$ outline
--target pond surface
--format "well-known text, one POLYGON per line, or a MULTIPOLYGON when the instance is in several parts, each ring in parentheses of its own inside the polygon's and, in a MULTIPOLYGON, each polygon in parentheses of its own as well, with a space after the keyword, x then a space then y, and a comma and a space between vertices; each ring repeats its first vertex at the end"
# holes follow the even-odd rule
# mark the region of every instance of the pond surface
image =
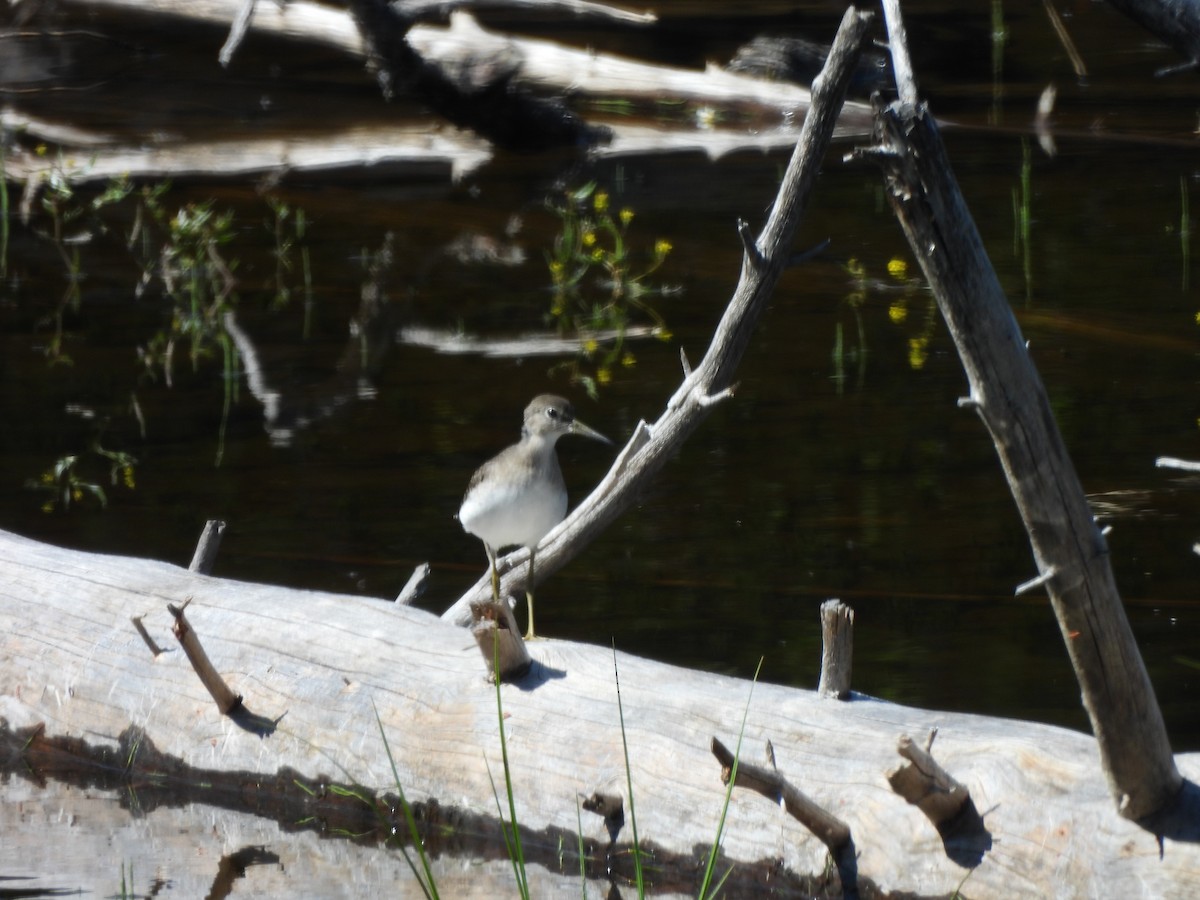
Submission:
MULTIPOLYGON (((524 404, 545 390, 570 395, 582 420, 617 440, 659 415, 681 378, 679 351, 699 360, 738 277, 741 250, 733 224, 741 217, 760 227, 788 155, 751 151, 712 160, 693 152, 595 161, 562 154, 501 154, 455 183, 444 172, 287 175, 267 189, 245 178, 180 181, 160 199, 167 210, 206 200, 234 215, 222 256, 237 261, 237 317, 275 386, 300 412, 289 434, 267 434, 262 403, 240 377, 229 403, 220 352, 191 365, 185 342, 175 353, 172 387, 138 359, 172 318, 160 285, 136 293, 145 263, 122 239, 135 223, 132 198, 101 212, 111 231, 79 245, 81 303, 63 316, 62 365, 48 361, 55 311, 69 281, 40 209, 29 227, 13 222, 0 304, 0 527, 69 547, 187 562, 205 519, 228 521, 215 575, 389 597, 427 560, 434 578, 420 605, 441 612, 483 573, 484 552, 453 518, 474 467, 517 437, 524 404), (594 182, 633 217, 626 234, 636 260, 649 261, 656 240, 673 247, 651 279, 680 289, 653 301, 672 337, 630 342, 635 364, 613 366, 595 401, 554 367, 572 357, 491 358, 390 341, 368 380, 345 375, 368 266, 390 234, 394 261, 383 280, 397 324, 491 339, 546 330, 551 294, 546 255, 563 223, 544 207, 558 185, 594 182), (79 481, 104 486, 104 507, 86 489, 69 506, 28 484, 73 454, 79 481), (289 205, 282 252, 269 200, 289 205), (96 446, 122 454, 116 484, 96 446)), ((854 689, 907 704, 1088 726, 1055 620, 1043 596, 1012 594, 1036 569, 990 441, 978 418, 955 407, 967 382, 928 293, 888 273, 893 260, 915 267, 872 168, 841 161, 852 140, 832 152, 797 243, 830 247, 786 274, 740 371, 736 398, 718 407, 637 505, 539 592, 538 631, 705 669, 751 676, 761 656, 765 680, 814 688, 819 674, 821 601, 839 596, 856 610, 854 689)), ((1157 456, 1200 458, 1194 236, 1181 233, 1196 186, 1200 85, 1193 75, 1153 78, 1174 56, 1104 5, 1082 3, 1062 11, 1089 72, 1077 77, 1040 4, 1003 11, 1007 40, 997 58, 988 7, 907 3, 918 80, 944 130, 956 174, 1031 348, 1082 482, 1106 524, 1118 582, 1178 752, 1198 748, 1200 480, 1155 466, 1157 456), (1054 157, 1028 131, 1040 92, 1057 84, 1054 157), (1017 223, 1028 209, 1027 242, 1017 223)), ((213 135, 307 132, 379 114, 377 90, 358 63, 295 45, 253 40, 226 73, 214 64, 220 30, 121 30, 135 54, 109 63, 98 83, 73 70, 68 87, 9 98, 31 112, 110 132, 162 129, 213 135)), ((722 3, 675 4, 649 34, 493 18, 490 23, 685 65, 728 58, 738 43, 761 31, 797 30, 827 41, 842 11, 834 5, 746 4, 736 22, 721 17, 722 3)), ((612 453, 591 442, 563 440, 559 452, 574 504, 606 471, 612 453)))

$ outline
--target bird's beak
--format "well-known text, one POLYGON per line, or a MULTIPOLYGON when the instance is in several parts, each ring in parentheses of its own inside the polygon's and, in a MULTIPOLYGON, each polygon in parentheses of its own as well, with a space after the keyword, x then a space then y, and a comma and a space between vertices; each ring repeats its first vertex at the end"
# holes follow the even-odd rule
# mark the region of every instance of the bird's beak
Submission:
POLYGON ((612 445, 612 441, 603 435, 578 420, 571 422, 570 434, 586 437, 608 445, 612 445))

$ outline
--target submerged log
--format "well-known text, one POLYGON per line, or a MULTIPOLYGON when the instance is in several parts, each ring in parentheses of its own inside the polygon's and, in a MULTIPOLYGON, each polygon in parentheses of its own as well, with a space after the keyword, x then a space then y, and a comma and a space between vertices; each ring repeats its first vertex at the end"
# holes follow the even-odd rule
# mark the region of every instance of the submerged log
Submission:
MULTIPOLYGON (((0 714, 7 729, 40 728, 40 742, 68 738, 78 754, 108 755, 110 775, 120 777, 131 749, 153 747, 157 766, 194 792, 175 802, 214 803, 221 818, 238 814, 237 834, 251 835, 268 827, 254 816, 290 790, 298 804, 276 814, 284 827, 318 813, 295 784, 358 784, 368 792, 396 791, 376 712, 409 800, 441 799, 442 815, 487 819, 495 810, 491 776, 503 779, 496 691, 467 632, 428 613, 384 601, 214 579, 167 563, 63 550, 0 531, 0 714), (251 710, 278 723, 267 735, 222 715, 180 651, 152 656, 129 618, 137 614, 162 645, 171 646, 168 605, 191 597, 189 620, 202 632, 209 659, 251 710), (211 787, 223 772, 239 786, 229 797, 211 787)), ((948 895, 968 876, 971 897, 1053 896, 1183 897, 1200 873, 1200 827, 1195 816, 1166 835, 1162 860, 1155 836, 1114 812, 1093 738, 1051 726, 903 707, 856 695, 844 703, 823 702, 815 692, 758 683, 748 710, 744 747, 772 741, 780 770, 801 775, 812 798, 837 814, 854 833, 859 888, 948 895), (952 855, 921 812, 890 791, 886 778, 898 733, 923 733, 939 728, 939 762, 970 788, 991 839, 990 849, 969 869, 952 855)), ((627 793, 612 649, 545 639, 531 646, 533 670, 516 684, 501 686, 505 732, 519 819, 540 878, 557 871, 558 838, 573 848, 581 796, 627 793)), ((664 858, 689 858, 712 844, 725 792, 708 752, 713 733, 732 745, 751 689, 749 681, 677 668, 617 653, 639 838, 664 858)), ((741 875, 761 861, 777 876, 825 871, 826 846, 762 797, 734 795, 725 826, 723 853, 741 875)), ((346 841, 300 841, 374 871, 402 871, 393 852, 378 848, 376 859, 346 841)), ((50 814, 38 817, 29 840, 60 847, 73 841, 77 826, 50 814)), ((154 871, 156 845, 143 839, 121 843, 121 854, 139 871, 154 871)), ((584 815, 583 836, 602 858, 610 838, 604 820, 584 815)), ((23 742, 11 767, 22 778, 50 775, 23 742)), ((1200 754, 1179 757, 1180 769, 1194 781, 1200 774, 1200 754)), ((619 832, 612 858, 628 859, 629 825, 619 832)), ((232 831, 224 851, 218 835, 210 866, 239 847, 232 831)), ((155 781, 139 770, 140 797, 149 805, 155 781)), ((38 802, 39 792, 9 784, 5 794, 38 802)))

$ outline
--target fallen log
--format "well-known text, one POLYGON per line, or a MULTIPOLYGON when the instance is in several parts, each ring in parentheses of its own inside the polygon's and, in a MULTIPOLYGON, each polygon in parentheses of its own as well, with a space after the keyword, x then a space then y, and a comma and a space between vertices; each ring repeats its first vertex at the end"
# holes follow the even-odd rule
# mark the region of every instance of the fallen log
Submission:
MULTIPOLYGON (((712 120, 735 123, 713 128, 708 119, 642 123, 620 120, 591 123, 611 131, 611 141, 589 148, 592 155, 605 157, 655 153, 702 152, 714 158, 741 149, 771 150, 793 145, 811 95, 806 88, 728 72, 714 66, 698 71, 654 64, 528 38, 514 38, 483 29, 466 13, 455 13, 448 28, 416 24, 405 37, 429 64, 455 71, 471 60, 511 58, 510 81, 515 87, 552 96, 570 95, 656 101, 665 98, 690 102, 713 113, 712 120)), ((0 126, 24 136, 7 154, 7 176, 29 183, 48 176, 58 156, 34 152, 38 142, 51 142, 83 162, 67 173, 73 181, 97 181, 126 175, 136 178, 194 177, 214 174, 282 177, 289 172, 361 172, 369 178, 384 172, 457 179, 491 159, 490 145, 471 133, 429 120, 394 122, 395 108, 380 104, 381 121, 331 129, 328 133, 213 140, 210 135, 186 135, 150 122, 133 139, 48 120, 15 107, 0 111, 0 126)), ((287 41, 332 48, 356 60, 364 57, 363 42, 348 12, 297 0, 286 5, 258 4, 249 27, 252 32, 287 41)), ((157 0, 68 0, 57 10, 62 22, 82 21, 119 31, 123 23, 148 18, 227 26, 238 14, 241 0, 207 0, 182 6, 157 0)), ((838 135, 870 133, 871 110, 863 103, 843 107, 838 135)), ((219 69, 214 44, 213 67, 219 69)))
MULTIPOLYGON (((78 757, 106 758, 118 784, 132 750, 150 747, 192 808, 221 824, 200 842, 212 854, 208 868, 187 862, 201 886, 214 875, 220 855, 264 844, 286 861, 311 851, 358 872, 404 873, 395 851, 279 833, 318 811, 294 783, 360 785, 368 793, 396 791, 374 710, 378 711, 409 800, 440 800, 441 821, 495 821, 490 771, 502 779, 495 688, 468 633, 425 612, 383 601, 215 579, 166 563, 64 550, 0 531, 0 723, 5 731, 36 728, 40 743, 18 743, 4 795, 41 810, 48 801, 26 780, 51 776, 45 756, 30 756, 51 741, 69 741, 78 757), (191 599, 189 622, 201 632, 209 659, 251 710, 278 723, 265 737, 222 714, 168 634, 172 621, 167 605, 191 599), (129 619, 136 614, 167 651, 154 658, 129 619), (239 786, 230 797, 213 787, 222 772, 239 786), (274 813, 268 800, 281 801, 289 787, 295 803, 274 813)), ((779 769, 803 781, 806 793, 845 822, 855 836, 859 889, 947 895, 967 879, 970 897, 1055 896, 1183 897, 1200 874, 1200 820, 1193 813, 1166 836, 1161 860, 1156 836, 1115 814, 1093 738, 1053 726, 901 707, 857 694, 833 704, 808 691, 759 682, 749 708, 743 746, 761 746, 770 738, 779 769), (892 792, 886 780, 899 734, 925 733, 938 728, 938 760, 972 792, 990 838, 990 848, 972 868, 957 863, 923 812, 892 792)), ((502 686, 504 722, 518 813, 537 877, 578 885, 578 863, 570 858, 558 869, 557 836, 574 848, 580 797, 626 793, 612 649, 546 639, 531 646, 534 668, 520 683, 502 686)), ((617 652, 639 837, 662 859, 691 859, 711 846, 725 791, 709 753, 713 734, 732 745, 751 689, 748 681, 677 668, 617 652)), ((724 860, 746 877, 761 863, 778 877, 824 872, 826 846, 762 797, 734 794, 725 827, 724 860)), ((79 837, 79 827, 49 812, 24 816, 20 830, 50 872, 96 872, 95 859, 61 852, 79 837)), ((125 823, 120 853, 138 872, 154 872, 159 840, 145 841, 145 823, 125 823)), ((584 813, 583 836, 603 859, 610 842, 604 819, 584 813)), ((1200 753, 1178 757, 1194 810, 1200 753)), ((151 809, 155 780, 131 768, 132 792, 151 809)), ((500 886, 488 895, 511 895, 511 871, 504 860, 493 863, 500 886)), ((627 861, 631 829, 624 825, 610 854, 627 861)), ((185 817, 165 803, 155 815, 165 825, 185 817)), ((4 831, 6 856, 11 857, 14 824, 4 831)), ((345 893, 362 886, 356 874, 345 879, 345 893)), ((7 824, 16 805, 3 803, 7 824)))

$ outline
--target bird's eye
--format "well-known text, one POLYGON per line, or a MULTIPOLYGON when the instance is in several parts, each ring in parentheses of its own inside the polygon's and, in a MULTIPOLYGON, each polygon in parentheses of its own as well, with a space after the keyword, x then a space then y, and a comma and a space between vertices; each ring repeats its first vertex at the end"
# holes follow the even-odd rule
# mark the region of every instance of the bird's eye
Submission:
POLYGON ((558 419, 560 414, 556 407, 547 407, 546 414, 552 419, 558 419))

